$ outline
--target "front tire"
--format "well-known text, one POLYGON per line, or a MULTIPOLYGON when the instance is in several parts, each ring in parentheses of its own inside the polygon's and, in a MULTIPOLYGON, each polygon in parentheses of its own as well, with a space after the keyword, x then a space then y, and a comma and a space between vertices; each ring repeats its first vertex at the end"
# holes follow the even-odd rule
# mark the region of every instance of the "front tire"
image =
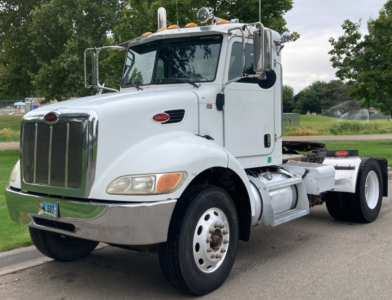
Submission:
POLYGON ((79 259, 87 256, 95 249, 99 242, 82 239, 63 235, 58 233, 42 230, 30 227, 30 235, 33 242, 36 247, 40 252, 46 256, 56 260, 63 261, 71 261, 79 259))
POLYGON ((235 206, 229 194, 220 188, 209 186, 194 186, 184 193, 178 201, 170 223, 167 242, 161 244, 159 248, 159 259, 162 270, 166 278, 173 286, 186 293, 194 295, 206 295, 221 286, 228 276, 233 266, 237 251, 239 235, 238 217, 235 206))

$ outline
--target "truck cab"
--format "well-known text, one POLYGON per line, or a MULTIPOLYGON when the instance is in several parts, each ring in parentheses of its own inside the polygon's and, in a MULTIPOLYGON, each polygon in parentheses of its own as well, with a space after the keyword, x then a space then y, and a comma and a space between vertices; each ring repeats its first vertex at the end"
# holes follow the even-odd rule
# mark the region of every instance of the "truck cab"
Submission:
MULTIPOLYGON (((310 162, 301 154, 284 152, 282 140, 282 78, 281 51, 288 37, 266 28, 259 22, 245 24, 216 18, 203 10, 204 15, 212 24, 204 26, 189 24, 185 28, 163 27, 117 47, 125 50, 125 62, 120 91, 56 103, 31 111, 23 117, 21 128, 21 157, 12 172, 6 196, 9 213, 13 221, 29 226, 33 242, 44 255, 63 261, 75 260, 90 254, 99 242, 134 249, 158 252, 163 272, 170 283, 188 294, 205 295, 220 286, 230 273, 237 252, 238 240, 250 241, 252 227, 257 225, 276 226, 308 214, 311 206, 325 201, 332 216, 339 219, 350 218, 369 223, 376 219, 381 206, 382 196, 386 196, 386 161, 359 158, 357 154, 338 155, 325 153, 321 163, 310 162), (348 198, 350 209, 343 205, 348 198)), ((93 87, 104 88, 99 84, 96 60, 93 64, 93 87)))

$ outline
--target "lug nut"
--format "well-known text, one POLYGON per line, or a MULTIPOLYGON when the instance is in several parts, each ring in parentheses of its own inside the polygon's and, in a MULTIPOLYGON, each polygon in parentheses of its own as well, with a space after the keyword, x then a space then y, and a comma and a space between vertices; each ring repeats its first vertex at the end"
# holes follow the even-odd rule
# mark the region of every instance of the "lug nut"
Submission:
POLYGON ((230 243, 229 242, 229 240, 225 239, 224 239, 223 243, 226 244, 230 243))
POLYGON ((208 252, 212 252, 214 250, 212 248, 208 248, 207 251, 208 252))
POLYGON ((207 243, 211 243, 212 241, 212 239, 211 238, 207 238, 207 243))
POLYGON ((220 228, 222 229, 226 226, 224 224, 220 224, 220 228))
POLYGON ((216 258, 217 255, 213 254, 211 254, 211 258, 216 258))
POLYGON ((209 233, 215 233, 215 230, 211 228, 209 229, 209 233))
POLYGON ((229 233, 227 230, 223 230, 223 234, 226 235, 229 233))
POLYGON ((225 253, 226 251, 225 247, 224 249, 223 247, 221 250, 221 253, 225 253))
POLYGON ((222 257, 220 254, 216 254, 216 258, 218 259, 222 257))
POLYGON ((215 223, 214 226, 216 228, 220 228, 220 224, 219 223, 215 223))

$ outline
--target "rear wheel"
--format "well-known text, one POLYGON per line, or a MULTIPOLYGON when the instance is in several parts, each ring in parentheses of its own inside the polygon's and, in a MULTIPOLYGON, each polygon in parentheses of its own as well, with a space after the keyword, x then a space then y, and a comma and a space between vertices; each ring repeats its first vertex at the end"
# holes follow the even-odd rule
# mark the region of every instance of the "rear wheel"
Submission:
POLYGON ((174 211, 169 229, 168 240, 159 246, 159 257, 162 270, 165 276, 172 285, 186 293, 196 295, 204 295, 215 290, 225 281, 231 270, 236 256, 239 234, 238 219, 235 206, 230 196, 223 190, 217 187, 205 186, 190 187, 179 200, 174 211))
POLYGON ((351 217, 348 206, 348 201, 350 201, 352 194, 340 192, 328 192, 324 197, 326 204, 327 209, 330 215, 334 218, 338 220, 345 221, 349 220, 351 217))
POLYGON ((363 158, 359 170, 357 182, 356 191, 350 204, 351 212, 353 219, 358 222, 369 223, 376 220, 380 211, 382 203, 382 195, 383 185, 380 167, 376 160, 371 158, 363 158))
POLYGON ((65 261, 71 261, 79 259, 87 256, 95 249, 98 244, 98 242, 68 236, 57 233, 51 232, 30 227, 30 235, 33 242, 37 249, 43 254, 47 256, 56 260, 65 261))
POLYGON ((363 158, 359 168, 355 193, 331 192, 327 193, 324 197, 328 211, 331 216, 339 220, 346 221, 351 220, 359 222, 368 223, 375 221, 379 214, 382 203, 382 193, 383 187, 381 170, 376 160, 371 158, 363 158))

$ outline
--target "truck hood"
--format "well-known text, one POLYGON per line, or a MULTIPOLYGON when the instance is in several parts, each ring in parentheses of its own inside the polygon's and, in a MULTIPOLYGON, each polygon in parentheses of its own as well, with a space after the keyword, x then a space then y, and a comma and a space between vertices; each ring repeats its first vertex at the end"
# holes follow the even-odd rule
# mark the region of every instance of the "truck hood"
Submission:
POLYGON ((43 117, 47 112, 55 111, 61 114, 62 110, 66 111, 75 110, 75 111, 92 110, 96 112, 98 119, 97 160, 95 182, 99 181, 111 168, 112 164, 128 153, 132 148, 137 146, 144 142, 169 133, 178 132, 182 132, 198 134, 198 96, 191 90, 149 91, 125 93, 116 93, 103 95, 99 95, 61 102, 41 107, 26 114, 25 118, 37 116, 43 117), (184 118, 178 122, 165 124, 153 120, 153 116, 158 113, 167 112, 174 110, 184 110, 184 118))

